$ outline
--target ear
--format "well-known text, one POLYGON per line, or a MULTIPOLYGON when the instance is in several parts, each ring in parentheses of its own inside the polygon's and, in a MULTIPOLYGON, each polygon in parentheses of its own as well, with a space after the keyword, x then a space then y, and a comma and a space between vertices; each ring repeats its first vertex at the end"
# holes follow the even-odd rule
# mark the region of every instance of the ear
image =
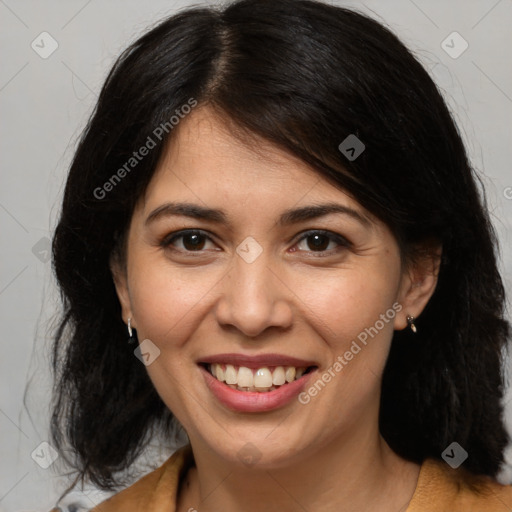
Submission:
POLYGON ((118 255, 111 256, 109 264, 116 290, 118 298, 119 299, 122 311, 122 315, 123 321, 127 324, 129 318, 132 319, 131 324, 135 329, 135 325, 133 321, 129 291, 127 283, 127 274, 126 267, 119 259, 118 255))
POLYGON ((394 325, 395 330, 400 330, 405 329, 408 325, 407 320, 407 316, 411 316, 415 318, 419 317, 433 294, 437 284, 441 260, 442 248, 440 244, 432 241, 428 241, 415 247, 414 252, 414 258, 409 262, 402 275, 397 302, 402 305, 402 308, 395 318, 394 325))

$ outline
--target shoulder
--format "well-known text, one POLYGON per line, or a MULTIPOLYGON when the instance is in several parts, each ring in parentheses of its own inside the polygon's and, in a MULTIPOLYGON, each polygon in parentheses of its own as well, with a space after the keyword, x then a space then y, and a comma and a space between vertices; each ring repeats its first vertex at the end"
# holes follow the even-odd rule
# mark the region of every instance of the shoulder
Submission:
POLYGON ((152 471, 130 486, 92 508, 90 501, 88 507, 83 503, 75 500, 67 505, 63 503, 49 512, 118 512, 136 512, 154 509, 157 504, 162 510, 174 510, 180 479, 186 471, 194 462, 190 445, 186 445, 176 451, 163 465, 152 471))
POLYGON ((151 505, 151 509, 159 507, 163 510, 174 510, 180 479, 193 462, 193 458, 190 445, 186 445, 178 450, 160 467, 143 477, 132 485, 93 508, 91 512, 112 512, 122 510, 126 512, 148 510, 148 506, 151 505))
POLYGON ((488 477, 476 476, 461 468, 453 469, 443 461, 428 458, 422 465, 415 493, 406 512, 479 512, 483 510, 487 512, 509 512, 512 508, 512 486, 502 485, 488 477))

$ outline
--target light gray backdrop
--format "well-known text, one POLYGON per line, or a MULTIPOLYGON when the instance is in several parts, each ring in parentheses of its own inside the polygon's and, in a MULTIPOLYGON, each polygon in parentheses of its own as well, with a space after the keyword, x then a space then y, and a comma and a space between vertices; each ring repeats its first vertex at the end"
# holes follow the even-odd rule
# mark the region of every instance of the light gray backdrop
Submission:
MULTIPOLYGON (((1 338, 0 377, 0 511, 47 510, 53 505, 57 488, 62 489, 63 480, 56 477, 57 463, 43 469, 52 459, 52 449, 41 443, 48 439, 47 422, 50 385, 48 366, 48 348, 53 316, 58 303, 48 260, 49 239, 58 212, 64 178, 79 134, 95 102, 103 80, 115 57, 149 25, 183 6, 191 5, 191 1, 81 0, 0 0, 1 67, 0 72, 0 154, 1 160, 0 223, 2 236, 0 278, 1 338), (26 402, 30 415, 23 405, 25 388, 29 379, 31 383, 26 402)), ((386 22, 420 57, 444 92, 464 135, 473 162, 482 175, 502 249, 502 268, 508 291, 512 291, 512 149, 511 141, 512 79, 510 61, 512 46, 512 0, 368 0, 343 2, 386 22)), ((510 402, 508 417, 512 424, 510 402)))

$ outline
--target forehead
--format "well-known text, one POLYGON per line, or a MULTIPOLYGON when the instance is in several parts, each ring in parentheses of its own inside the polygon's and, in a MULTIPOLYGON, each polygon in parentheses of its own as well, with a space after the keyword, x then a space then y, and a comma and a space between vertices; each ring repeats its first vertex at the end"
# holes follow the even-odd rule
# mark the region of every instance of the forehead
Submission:
POLYGON ((234 123, 221 117, 208 107, 202 107, 195 111, 180 123, 177 133, 169 142, 156 172, 181 171, 186 167, 189 178, 213 179, 221 177, 225 181, 229 181, 236 176, 249 180, 269 181, 277 179, 298 179, 305 185, 319 180, 320 176, 300 159, 254 134, 247 131, 242 132, 234 123))
POLYGON ((337 187, 299 158, 271 143, 249 132, 239 132, 237 127, 207 107, 200 107, 181 121, 166 147, 145 195, 145 203, 151 206, 175 197, 205 203, 222 203, 234 206, 241 203, 271 201, 272 205, 291 205, 307 199, 315 202, 341 200, 348 205, 354 206, 359 205, 349 194, 337 187))

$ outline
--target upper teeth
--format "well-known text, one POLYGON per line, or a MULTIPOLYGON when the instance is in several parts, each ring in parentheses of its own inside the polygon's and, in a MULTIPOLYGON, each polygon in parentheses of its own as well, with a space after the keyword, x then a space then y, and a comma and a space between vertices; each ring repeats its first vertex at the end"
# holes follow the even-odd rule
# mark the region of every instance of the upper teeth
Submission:
POLYGON ((303 367, 296 368, 291 366, 287 367, 279 366, 270 368, 264 367, 255 370, 242 366, 238 367, 228 364, 224 365, 215 363, 209 366, 210 373, 220 381, 239 389, 247 390, 268 391, 275 386, 279 386, 294 381, 302 376, 307 369, 303 367))

